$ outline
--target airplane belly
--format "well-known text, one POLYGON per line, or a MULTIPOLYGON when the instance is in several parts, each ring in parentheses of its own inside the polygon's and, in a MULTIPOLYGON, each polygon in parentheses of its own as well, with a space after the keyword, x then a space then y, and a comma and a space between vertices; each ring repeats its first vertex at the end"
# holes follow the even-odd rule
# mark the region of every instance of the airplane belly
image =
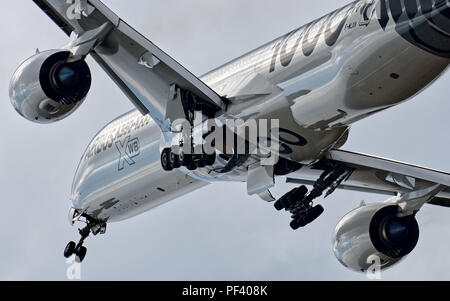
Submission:
POLYGON ((435 56, 413 46, 408 46, 396 56, 389 63, 376 68, 359 81, 355 81, 349 89, 349 94, 345 101, 345 105, 349 110, 354 111, 362 110, 371 111, 375 108, 380 108, 392 106, 410 98, 426 87, 446 70, 450 61, 447 59, 435 56))
POLYGON ((139 214, 208 184, 191 177, 179 170, 168 172, 163 170, 160 163, 160 143, 161 133, 159 127, 147 116, 142 116, 139 112, 135 111, 123 116, 106 127, 93 140, 83 156, 74 179, 71 198, 74 208, 96 219, 111 222, 123 220, 139 214))
MULTIPOLYGON (((333 79, 326 84, 296 99, 291 108, 293 116, 298 123, 306 128, 317 129, 348 125, 379 111, 398 104, 410 98, 422 90, 443 73, 450 63, 449 59, 433 55, 411 44, 398 35, 395 31, 380 34, 379 40, 375 35, 365 41, 358 41, 358 48, 353 48, 349 44, 347 52, 352 54, 347 58, 343 58, 335 61, 341 61, 339 71, 333 79)), ((307 76, 303 82, 307 86, 309 82, 307 76)))

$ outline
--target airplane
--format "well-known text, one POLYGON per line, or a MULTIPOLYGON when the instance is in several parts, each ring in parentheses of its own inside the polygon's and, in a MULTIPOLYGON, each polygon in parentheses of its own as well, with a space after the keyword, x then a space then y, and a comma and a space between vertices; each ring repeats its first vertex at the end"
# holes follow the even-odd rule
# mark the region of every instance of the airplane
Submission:
POLYGON ((81 237, 78 243, 69 242, 64 251, 64 257, 75 256, 80 263, 88 253, 83 241, 89 236, 105 233, 107 224, 126 220, 212 183, 231 181, 247 183, 247 194, 257 196, 275 207, 274 212, 285 210, 292 218, 290 226, 295 230, 308 226, 323 213, 324 207, 313 203, 318 197, 331 195, 337 188, 385 195, 389 198, 384 202, 364 204, 347 214, 334 229, 333 250, 338 260, 349 269, 363 273, 372 266, 373 258, 378 258, 381 269, 391 267, 413 251, 419 239, 419 226, 415 216, 424 205, 450 207, 450 173, 342 149, 355 122, 404 102, 423 90, 446 71, 450 61, 450 0, 358 0, 338 9, 199 77, 195 76, 153 43, 131 27, 99 0, 33 0, 69 38, 68 44, 58 49, 38 52, 20 66, 13 76, 10 85, 10 99, 17 112, 26 119, 41 124, 52 123, 68 117, 84 102, 91 87, 92 74, 85 59, 88 55, 98 64, 136 107, 105 126, 92 140, 82 157, 73 181, 69 218, 71 225, 81 221, 87 225, 79 230, 81 237), (276 177, 299 186, 278 198, 271 193, 276 177), (257 125, 256 142, 247 135, 246 125, 251 120, 257 125), (239 127, 228 127, 228 121, 243 121, 239 127), (264 127, 263 120, 276 122, 270 129, 264 127))

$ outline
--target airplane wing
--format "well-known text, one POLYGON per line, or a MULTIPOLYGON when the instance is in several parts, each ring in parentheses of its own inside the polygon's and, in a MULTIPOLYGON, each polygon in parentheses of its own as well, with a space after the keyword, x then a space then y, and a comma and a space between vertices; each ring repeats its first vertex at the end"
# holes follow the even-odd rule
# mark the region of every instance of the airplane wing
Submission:
MULTIPOLYGON (((428 204, 438 205, 446 207, 450 207, 450 174, 409 164, 370 155, 356 153, 343 150, 330 150, 324 159, 336 163, 343 163, 354 170, 348 178, 340 184, 338 188, 348 190, 382 194, 394 196, 400 193, 405 193, 435 184, 439 184, 446 187, 432 199, 428 204)), ((305 167, 289 175, 287 179, 287 183, 292 183, 308 185, 313 185, 322 172, 322 170, 317 169, 313 166, 305 167)))
POLYGON ((110 28, 106 36, 99 45, 95 45, 89 53, 143 114, 150 114, 163 131, 170 130, 171 121, 186 117, 185 105, 203 111, 206 116, 213 117, 218 112, 225 109, 226 103, 221 97, 199 79, 154 44, 123 21, 99 0, 80 0, 72 1, 50 0, 33 0, 67 35, 79 37, 85 35, 84 42, 89 41, 90 32, 110 28))

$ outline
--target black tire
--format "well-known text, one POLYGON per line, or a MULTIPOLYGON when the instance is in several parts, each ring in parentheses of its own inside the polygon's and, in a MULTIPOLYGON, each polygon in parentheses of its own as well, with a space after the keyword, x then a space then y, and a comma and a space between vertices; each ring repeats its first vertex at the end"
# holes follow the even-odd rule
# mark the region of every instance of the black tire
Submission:
POLYGON ((206 154, 204 155, 204 159, 206 166, 211 166, 215 164, 216 158, 216 153, 210 155, 206 154))
POLYGON ((313 207, 311 211, 308 219, 309 223, 310 223, 316 220, 319 216, 323 214, 324 210, 323 206, 319 205, 313 207))
POLYGON ((305 227, 308 223, 305 221, 301 219, 295 219, 291 221, 290 225, 293 230, 296 230, 300 228, 305 227))
POLYGON ((275 202, 274 205, 275 209, 278 211, 280 211, 284 209, 284 207, 280 201, 279 200, 275 202))
POLYGON ((166 148, 162 151, 161 156, 161 163, 162 167, 165 171, 169 171, 173 170, 173 168, 170 163, 170 149, 168 148, 166 148))
POLYGON ((205 159, 204 156, 201 156, 197 163, 197 167, 199 168, 203 168, 206 167, 205 159))
POLYGON ((302 185, 303 186, 298 187, 294 193, 293 193, 292 197, 297 200, 302 199, 305 197, 308 192, 308 190, 306 186, 302 185))
POLYGON ((280 202, 284 208, 288 208, 296 203, 296 202, 300 199, 296 196, 300 194, 297 192, 301 189, 298 188, 294 188, 294 189, 284 195, 280 200, 280 202))
POLYGON ((179 154, 179 159, 181 166, 186 166, 186 167, 190 165, 192 161, 192 155, 190 154, 186 154, 182 149, 179 154))
POLYGON ((296 230, 300 228, 301 227, 298 221, 296 220, 292 220, 290 224, 290 227, 294 230, 296 230))
POLYGON ((289 196, 286 195, 281 198, 280 199, 279 201, 282 207, 288 209, 291 204, 290 200, 291 200, 289 196))
POLYGON ((277 201, 278 205, 276 205, 276 208, 282 208, 280 209, 279 210, 285 209, 283 208, 286 208, 287 203, 286 202, 287 196, 289 196, 292 191, 290 192, 289 192, 284 195, 277 201))
POLYGON ((64 257, 68 258, 72 256, 75 252, 76 247, 76 243, 72 241, 67 244, 65 249, 64 252, 64 257))
POLYGON ((176 169, 181 167, 180 158, 176 149, 172 148, 170 152, 169 159, 169 160, 171 167, 176 169))
POLYGON ((300 227, 297 222, 296 220, 292 220, 290 223, 290 227, 294 230, 296 230, 300 228, 300 227))
POLYGON ((291 191, 291 192, 285 199, 284 204, 285 202, 285 207, 288 208, 299 203, 303 201, 308 191, 307 187, 303 185, 291 191))
POLYGON ((187 166, 188 170, 193 171, 197 169, 197 165, 194 161, 190 161, 192 162, 187 166))
POLYGON ((324 210, 323 206, 319 205, 317 205, 311 209, 308 215, 303 222, 300 222, 300 224, 304 224, 300 227, 303 227, 315 221, 324 211, 324 210))
POLYGON ((75 255, 76 253, 76 261, 79 263, 81 263, 84 259, 87 253, 87 248, 83 246, 82 246, 77 249, 75 255))

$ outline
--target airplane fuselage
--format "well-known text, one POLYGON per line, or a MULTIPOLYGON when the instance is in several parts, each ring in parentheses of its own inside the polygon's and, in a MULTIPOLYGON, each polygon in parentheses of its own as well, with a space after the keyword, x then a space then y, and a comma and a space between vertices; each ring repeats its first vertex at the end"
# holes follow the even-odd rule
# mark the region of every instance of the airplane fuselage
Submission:
MULTIPOLYGON (((432 9, 427 7, 431 0, 421 0, 419 6, 397 1, 365 1, 354 2, 261 47, 256 50, 205 75, 201 79, 220 95, 228 99, 230 103, 224 117, 236 119, 279 119, 283 146, 282 156, 293 161, 306 164, 317 160, 330 149, 340 147, 345 143, 350 125, 357 121, 407 100, 423 89, 442 74, 450 62, 450 38, 444 33, 449 31, 447 21, 440 21, 439 16, 450 12, 449 1, 441 1, 442 6, 432 9), (298 138, 304 139, 307 143, 295 143, 298 138)), ((75 209, 99 220, 111 222, 122 220, 144 212, 154 207, 218 180, 235 181, 246 181, 249 162, 223 175, 213 171, 226 165, 226 159, 219 157, 214 166, 192 171, 183 168, 169 172, 163 170, 160 163, 160 150, 163 139, 160 129, 149 116, 143 116, 137 111, 132 111, 120 117, 105 127, 91 142, 81 160, 73 184, 71 200, 75 209)))

